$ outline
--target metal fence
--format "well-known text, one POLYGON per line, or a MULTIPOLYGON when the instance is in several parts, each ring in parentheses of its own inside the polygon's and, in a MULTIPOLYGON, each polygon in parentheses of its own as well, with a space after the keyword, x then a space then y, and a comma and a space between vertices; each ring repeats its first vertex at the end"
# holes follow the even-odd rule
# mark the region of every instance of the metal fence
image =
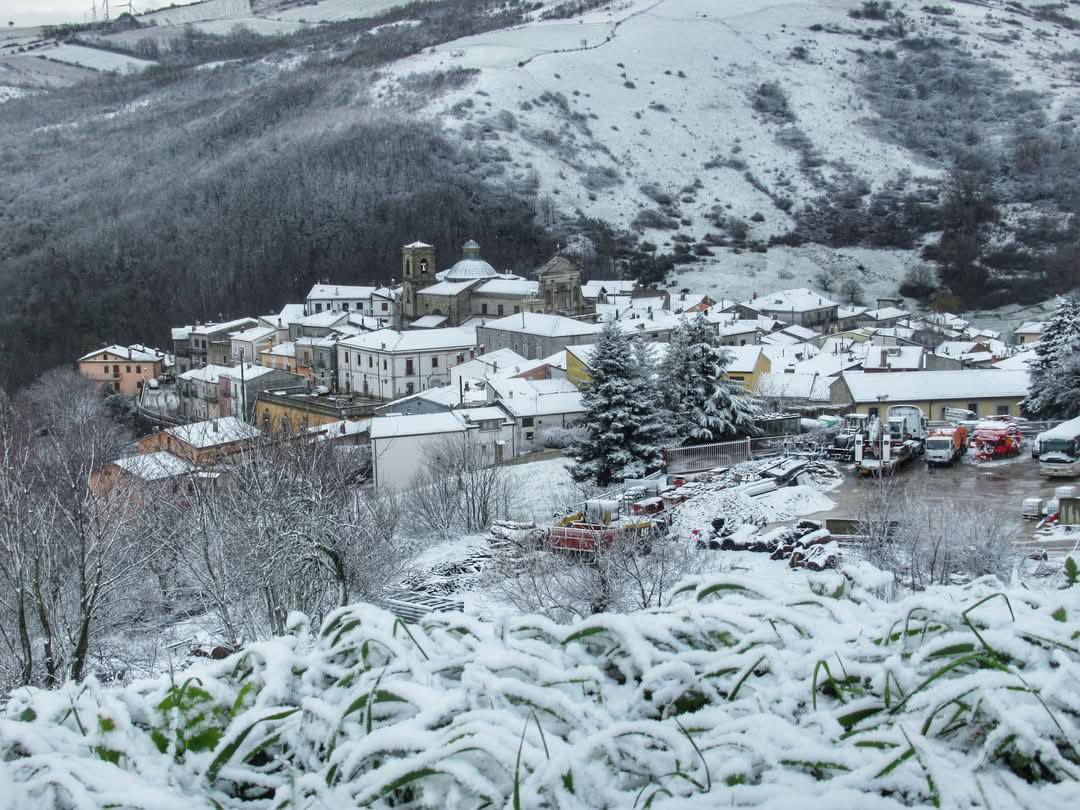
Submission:
POLYGON ((664 454, 667 473, 672 474, 699 472, 720 467, 729 467, 751 458, 751 447, 749 438, 735 441, 665 449, 664 454))

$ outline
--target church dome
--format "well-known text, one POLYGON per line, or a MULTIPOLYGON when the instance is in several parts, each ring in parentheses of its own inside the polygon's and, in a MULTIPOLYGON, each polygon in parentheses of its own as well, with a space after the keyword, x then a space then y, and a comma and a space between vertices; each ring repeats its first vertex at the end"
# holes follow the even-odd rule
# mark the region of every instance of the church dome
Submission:
POLYGON ((493 267, 479 256, 479 246, 474 240, 469 240, 463 247, 463 258, 451 267, 442 278, 447 281, 460 281, 494 277, 498 275, 493 267))

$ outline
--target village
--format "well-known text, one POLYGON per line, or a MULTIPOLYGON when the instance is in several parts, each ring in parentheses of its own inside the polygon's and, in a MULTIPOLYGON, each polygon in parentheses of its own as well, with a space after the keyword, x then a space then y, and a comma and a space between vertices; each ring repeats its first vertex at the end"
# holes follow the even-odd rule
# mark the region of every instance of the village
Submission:
MULTIPOLYGON (((399 286, 314 285, 303 303, 287 304, 276 314, 173 327, 171 347, 107 346, 79 358, 79 372, 113 393, 133 397, 150 428, 132 455, 115 459, 96 474, 96 487, 106 492, 121 481, 182 482, 194 475, 217 477, 225 459, 264 439, 326 441, 356 449, 362 462, 354 480, 379 492, 402 492, 420 487, 449 441, 469 448, 470 465, 514 467, 519 481, 565 477, 564 455, 586 413, 581 389, 591 381, 598 335, 610 323, 646 341, 654 358, 664 358, 674 329, 691 321, 706 322, 727 358, 721 375, 754 399, 758 413, 753 434, 665 449, 663 469, 604 492, 564 489, 495 533, 533 539, 531 546, 575 553, 594 553, 619 529, 676 531, 699 547, 777 549, 761 535, 776 529, 791 542, 791 520, 812 516, 803 532, 817 551, 795 555, 796 563, 817 569, 837 567, 849 540, 881 481, 916 461, 896 479, 923 501, 992 497, 995 514, 1005 515, 1014 545, 1040 559, 1060 558, 1077 544, 1052 526, 1064 498, 1066 523, 1080 522, 1072 491, 1042 477, 1032 446, 1038 433, 1053 426, 1019 416, 1029 385, 1027 368, 1044 324, 1028 321, 1007 336, 946 313, 911 313, 901 308, 902 299, 877 300, 874 307, 841 303, 806 287, 767 292, 745 301, 716 300, 690 290, 644 288, 630 279, 585 279, 572 258, 556 256, 528 275, 496 272, 471 240, 449 270, 437 271, 435 247, 418 241, 404 246, 399 286), (721 504, 701 510, 721 492, 721 504)), ((441 565, 466 566, 477 554, 473 537, 436 553, 441 565)))

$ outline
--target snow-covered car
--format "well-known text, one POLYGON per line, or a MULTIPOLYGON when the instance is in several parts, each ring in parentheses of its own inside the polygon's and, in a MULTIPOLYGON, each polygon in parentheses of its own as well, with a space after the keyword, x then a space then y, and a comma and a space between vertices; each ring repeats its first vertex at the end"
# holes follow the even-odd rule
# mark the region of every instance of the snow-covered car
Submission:
POLYGON ((146 385, 149 389, 153 390, 157 390, 160 388, 160 384, 158 378, 151 378, 146 381, 146 385))
POLYGON ((325 395, 330 393, 329 387, 325 385, 316 385, 313 392, 317 395, 325 395))

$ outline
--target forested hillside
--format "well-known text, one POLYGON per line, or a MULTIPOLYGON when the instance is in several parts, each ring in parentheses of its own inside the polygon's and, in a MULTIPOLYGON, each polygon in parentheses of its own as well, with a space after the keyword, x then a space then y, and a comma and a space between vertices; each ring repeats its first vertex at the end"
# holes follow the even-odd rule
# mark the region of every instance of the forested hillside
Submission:
MULTIPOLYGON (((399 274, 400 245, 418 237, 439 245, 448 264, 465 238, 476 238, 496 267, 530 267, 555 246, 535 223, 527 189, 507 183, 502 163, 485 150, 448 140, 435 121, 418 121, 373 103, 368 93, 373 66, 449 37, 514 20, 514 13, 490 12, 500 4, 453 1, 402 9, 388 17, 420 13, 426 23, 365 34, 388 18, 333 25, 274 41, 245 36, 192 38, 187 48, 141 76, 114 77, 5 103, 0 142, 5 177, 0 224, 0 275, 6 291, 0 310, 0 387, 25 383, 43 369, 69 361, 101 341, 167 341, 170 323, 279 310, 283 302, 300 298, 315 279, 388 281, 399 274), (206 63, 229 58, 240 60, 223 66, 206 63)), ((468 76, 439 75, 414 90, 428 94, 468 76)))

